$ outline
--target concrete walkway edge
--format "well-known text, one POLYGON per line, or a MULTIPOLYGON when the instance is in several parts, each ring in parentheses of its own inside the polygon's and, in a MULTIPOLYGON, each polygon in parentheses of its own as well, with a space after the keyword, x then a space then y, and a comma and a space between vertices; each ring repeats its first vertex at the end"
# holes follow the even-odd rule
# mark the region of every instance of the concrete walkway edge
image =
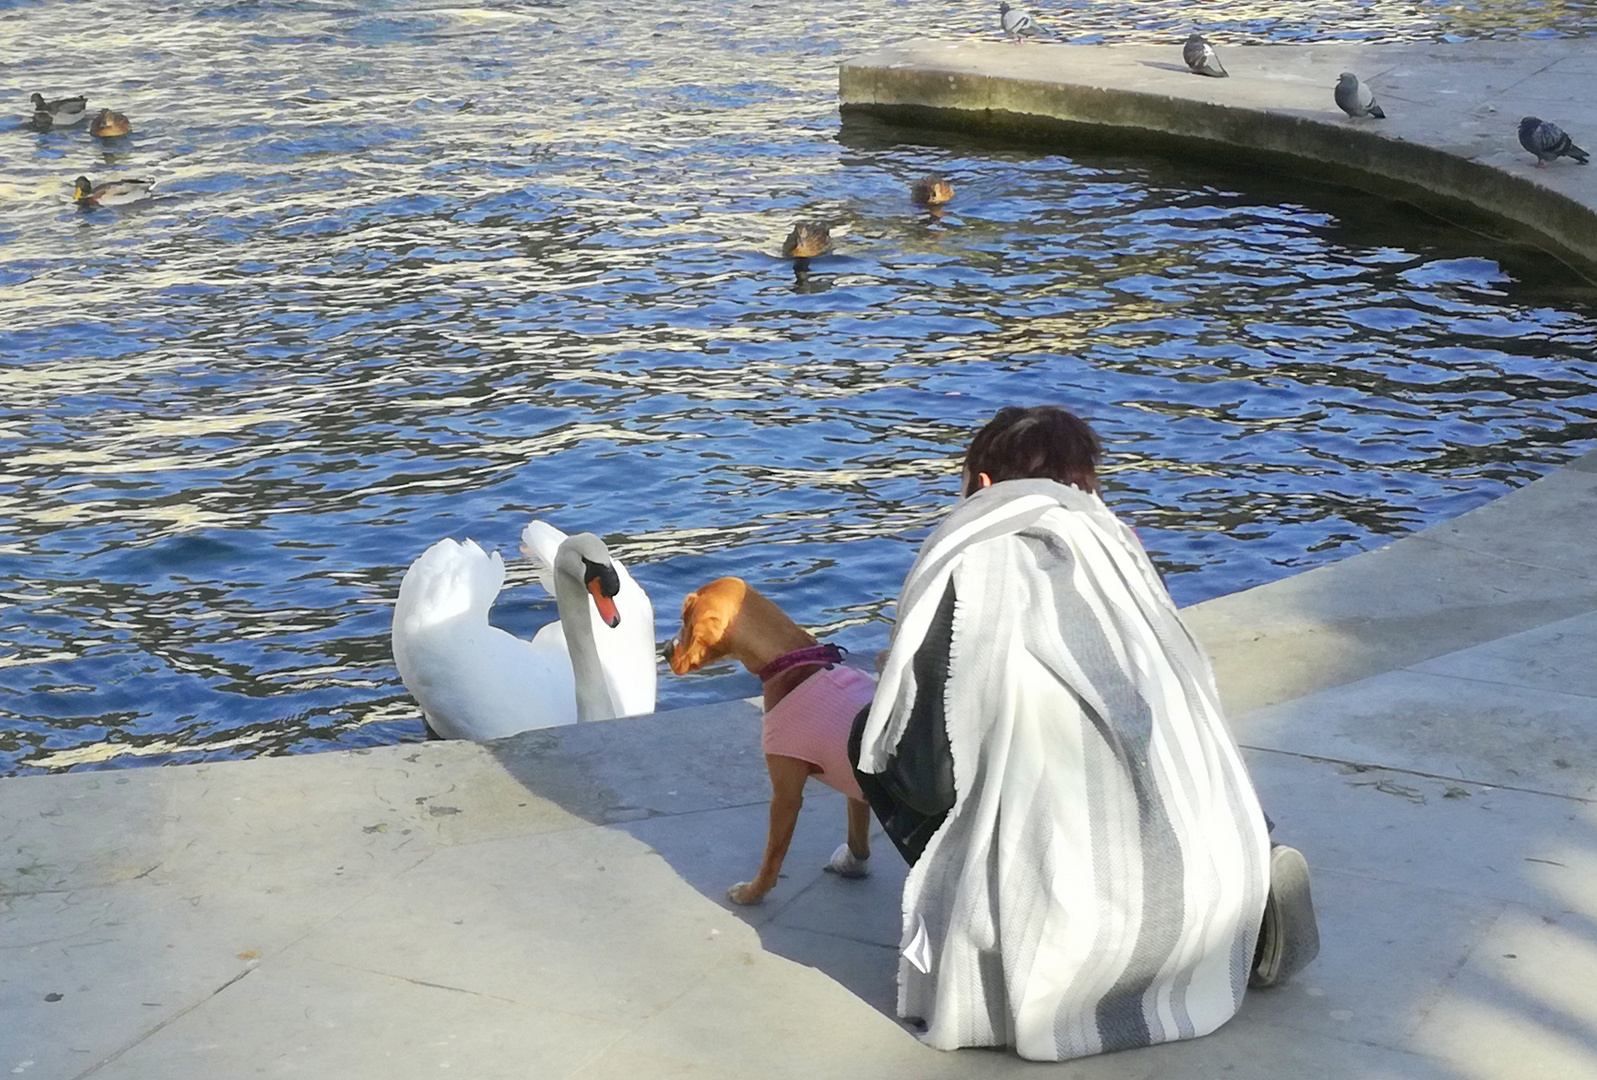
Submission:
POLYGON ((1547 249, 1587 276, 1597 279, 1597 171, 1564 159, 1542 170, 1517 145, 1517 120, 1526 113, 1550 118, 1588 143, 1597 142, 1597 103, 1584 88, 1597 83, 1597 57, 1584 41, 1488 42, 1441 45, 1272 45, 1221 49, 1230 79, 1194 77, 1181 64, 1179 46, 1061 46, 919 41, 849 60, 840 66, 840 102, 844 120, 869 115, 892 123, 1002 135, 1069 148, 1105 144, 1221 157, 1235 163, 1258 162, 1406 199, 1468 226, 1492 227, 1547 249), (1389 112, 1387 121, 1348 121, 1332 104, 1331 88, 1340 70, 1361 71, 1389 112))

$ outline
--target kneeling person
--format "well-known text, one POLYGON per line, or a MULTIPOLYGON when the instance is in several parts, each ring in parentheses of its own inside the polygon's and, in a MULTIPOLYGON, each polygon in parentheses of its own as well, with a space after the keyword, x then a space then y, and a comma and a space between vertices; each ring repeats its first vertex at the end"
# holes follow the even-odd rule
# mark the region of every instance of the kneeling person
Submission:
POLYGON ((1312 957, 1306 875, 1298 902, 1273 905, 1272 916, 1307 923, 1293 949, 1256 950, 1273 868, 1267 825, 1240 753, 1225 724, 1208 658, 1186 629, 1138 539, 1097 497, 1098 440, 1087 425, 1061 408, 1003 409, 973 440, 966 458, 962 500, 922 547, 900 593, 894 635, 873 706, 853 731, 853 750, 864 792, 911 867, 904 889, 898 1011, 925 1026, 923 1041, 939 1048, 1012 1045, 1026 1059, 1059 1060, 1204 1035, 1234 1015, 1264 952, 1273 982, 1312 957))

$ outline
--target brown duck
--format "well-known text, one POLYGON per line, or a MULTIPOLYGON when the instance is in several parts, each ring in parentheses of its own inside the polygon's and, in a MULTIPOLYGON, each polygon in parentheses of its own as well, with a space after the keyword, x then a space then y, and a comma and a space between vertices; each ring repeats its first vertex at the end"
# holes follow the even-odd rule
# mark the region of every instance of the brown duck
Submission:
POLYGON ((130 133, 132 129, 131 124, 126 116, 108 109, 102 109, 91 121, 89 130, 91 135, 105 138, 123 136, 130 133))
POLYGON ((802 222, 795 225, 782 246, 782 257, 805 259, 817 257, 830 253, 832 246, 828 225, 812 222, 802 222))
POLYGON ((932 207, 940 206, 950 201, 954 195, 954 190, 951 184, 938 176, 927 176, 914 182, 910 189, 911 200, 917 205, 932 207))

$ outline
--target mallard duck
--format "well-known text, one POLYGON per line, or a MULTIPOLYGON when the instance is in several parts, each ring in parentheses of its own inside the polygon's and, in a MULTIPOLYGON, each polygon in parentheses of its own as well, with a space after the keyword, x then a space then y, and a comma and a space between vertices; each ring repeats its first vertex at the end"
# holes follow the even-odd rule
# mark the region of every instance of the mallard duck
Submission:
POLYGON ((89 128, 91 135, 108 138, 128 135, 132 129, 131 124, 126 116, 108 109, 102 109, 92 120, 89 128))
POLYGON ((154 184, 152 180, 134 179, 113 181, 93 187, 86 176, 78 176, 75 181, 74 199, 80 204, 113 206, 138 202, 149 198, 154 184))
POLYGON ((910 197, 915 204, 925 206, 939 206, 950 201, 954 195, 954 188, 945 180, 936 176, 927 176, 914 182, 910 189, 910 197))
POLYGON ((47 131, 56 126, 69 126, 82 121, 86 115, 86 97, 81 96, 50 101, 46 101, 42 95, 36 92, 30 96, 34 109, 34 125, 37 129, 47 131))
POLYGON ((788 258, 807 259, 828 254, 832 249, 829 227, 824 224, 812 222, 802 222, 795 225, 782 246, 782 256, 788 258))

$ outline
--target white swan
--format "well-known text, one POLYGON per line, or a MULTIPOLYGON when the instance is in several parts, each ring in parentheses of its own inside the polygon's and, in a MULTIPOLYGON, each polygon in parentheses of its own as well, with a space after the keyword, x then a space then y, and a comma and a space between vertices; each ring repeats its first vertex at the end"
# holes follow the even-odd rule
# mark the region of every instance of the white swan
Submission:
POLYGON ((540 629, 529 643, 489 624, 487 615, 504 581, 504 564, 498 552, 486 553, 473 541, 440 540, 411 564, 402 580, 393 618, 392 650, 402 682, 421 707, 431 729, 441 737, 486 741, 529 729, 653 712, 656 698, 657 668, 653 607, 647 595, 596 535, 585 533, 569 536, 535 519, 522 531, 522 551, 538 565, 540 582, 555 596, 560 619, 540 629))

